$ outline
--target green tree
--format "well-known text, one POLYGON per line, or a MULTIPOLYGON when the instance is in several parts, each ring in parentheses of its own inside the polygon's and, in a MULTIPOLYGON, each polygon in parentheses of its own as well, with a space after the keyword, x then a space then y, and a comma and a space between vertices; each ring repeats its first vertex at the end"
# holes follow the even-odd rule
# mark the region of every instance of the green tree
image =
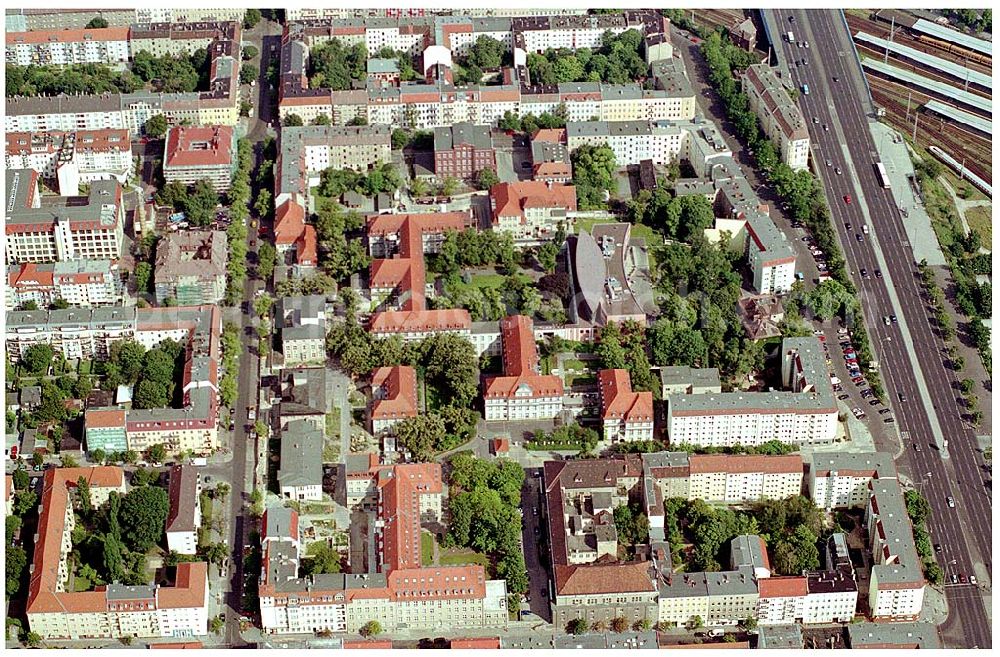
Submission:
POLYGON ((556 264, 560 246, 552 242, 546 242, 538 247, 536 254, 539 263, 545 272, 550 273, 555 272, 556 264))
POLYGON ((80 503, 80 508, 88 510, 92 507, 92 505, 89 483, 85 476, 80 476, 77 480, 77 497, 80 503))
POLYGON ((381 624, 375 620, 369 621, 359 629, 359 634, 363 637, 367 638, 380 635, 383 631, 381 624))
POLYGON ((693 630, 692 631, 700 629, 704 627, 704 623, 703 618, 699 615, 694 615, 688 623, 689 629, 693 630))
POLYGON ((606 207, 605 196, 614 194, 616 188, 615 177, 617 165, 613 151, 607 145, 595 146, 586 144, 574 150, 571 155, 573 170, 573 183, 576 187, 579 209, 584 210, 604 209, 606 207))
POLYGON ((22 358, 22 363, 30 374, 37 376, 45 374, 54 357, 54 350, 49 344, 34 344, 27 348, 22 358))
POLYGON ((906 504, 907 512, 911 520, 914 525, 921 525, 926 521, 930 514, 931 508, 929 503, 918 490, 911 489, 904 492, 904 499, 906 504))
POLYGON ((300 115, 294 114, 288 114, 283 121, 282 125, 286 127, 290 127, 303 126, 304 124, 303 120, 300 115))
POLYGON ((447 175, 441 185, 441 193, 445 196, 452 196, 457 192, 459 185, 459 181, 453 177, 447 175))
POLYGON ((243 20, 243 25, 245 29, 253 29, 259 22, 263 18, 260 10, 256 8, 248 8, 245 12, 243 20))
POLYGON ((253 66, 245 65, 240 68, 239 79, 241 84, 250 84, 254 82, 258 79, 259 75, 258 69, 254 68, 253 66))
POLYGON ((167 406, 168 402, 168 393, 167 386, 154 380, 144 379, 136 385, 135 392, 133 396, 133 407, 139 409, 163 408, 167 406))
POLYGON ((402 420, 395 427, 398 445, 410 452, 415 460, 422 461, 428 461, 432 458, 436 444, 442 440, 445 434, 445 426, 443 420, 436 414, 424 414, 402 420))
POLYGON ((30 476, 26 470, 22 467, 18 467, 14 472, 12 476, 12 480, 15 490, 19 491, 26 490, 30 484, 30 476))
POLYGON ((626 618, 619 616, 613 619, 610 624, 610 628, 613 632, 618 633, 623 633, 629 629, 629 624, 626 618))
POLYGON ((108 23, 104 18, 100 17, 95 17, 89 21, 85 27, 85 29, 102 29, 108 27, 108 23))
POLYGON ((158 443, 151 446, 148 451, 148 455, 151 462, 157 464, 165 462, 167 455, 166 447, 162 443, 158 443))
POLYGON ((484 168, 477 173, 477 187, 481 190, 487 190, 500 182, 499 178, 494 170, 490 168, 484 168))
POLYGON ((155 139, 163 138, 168 128, 166 117, 161 114, 157 114, 150 117, 146 122, 144 126, 144 131, 146 135, 155 139))
POLYGON ((118 520, 121 525, 125 542, 134 551, 144 552, 154 545, 158 543, 163 534, 167 515, 169 510, 169 503, 166 491, 157 487, 148 486, 133 489, 122 499, 120 512, 118 520))
POLYGON ((249 61, 255 58, 259 54, 259 50, 254 46, 250 44, 247 44, 242 47, 242 60, 249 61))
POLYGON ((579 635, 586 634, 589 629, 589 623, 584 619, 578 618, 570 620, 566 627, 566 631, 568 634, 579 635))
POLYGON ((264 241, 259 244, 258 251, 258 262, 257 269, 260 277, 266 279, 270 279, 273 274, 277 258, 275 247, 269 242, 264 241))
POLYGON ((41 635, 33 631, 28 631, 24 636, 24 644, 30 648, 35 648, 39 647, 42 643, 42 639, 41 635))
POLYGON ((8 599, 15 597, 18 593, 21 587, 22 577, 27 564, 27 557, 24 549, 18 546, 8 544, 5 549, 6 593, 8 599))
POLYGON ((155 484, 159 479, 159 472, 153 468, 137 467, 133 473, 131 483, 133 487, 149 486, 155 484))
POLYGON ((14 513, 19 516, 23 516, 37 506, 38 500, 37 495, 34 491, 28 490, 24 490, 15 494, 13 508, 14 513))
POLYGON ((310 575, 332 573, 337 573, 341 572, 340 554, 325 541, 316 541, 309 544, 306 554, 306 558, 303 562, 303 569, 306 575, 310 575))

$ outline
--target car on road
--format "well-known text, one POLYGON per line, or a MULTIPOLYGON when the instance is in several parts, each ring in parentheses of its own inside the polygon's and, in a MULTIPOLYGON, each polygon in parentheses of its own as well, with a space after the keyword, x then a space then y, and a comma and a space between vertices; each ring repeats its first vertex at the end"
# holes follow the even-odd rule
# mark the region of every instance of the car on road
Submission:
POLYGON ((958 575, 956 574, 952 574, 950 578, 952 583, 955 584, 959 583, 958 582, 958 575))
POLYGON ((860 243, 863 243, 864 239, 862 235, 860 234, 856 234, 856 241, 860 243))
POLYGON ((891 325, 891 321, 888 316, 883 317, 883 319, 884 325, 891 325))
POLYGON ((838 396, 838 400, 845 400, 849 398, 849 395, 847 394, 843 394, 838 396))
POLYGON ((868 272, 866 268, 862 268, 861 271, 861 276, 864 278, 868 278, 868 272))
POLYGON ((844 195, 844 197, 843 198, 846 204, 850 204, 852 201, 851 197, 848 193, 848 195, 844 195))
POLYGON ((883 278, 882 277, 882 273, 880 269, 875 269, 874 272, 875 277, 879 279, 883 278))
POLYGON ((946 501, 949 508, 955 508, 956 505, 953 497, 949 496, 946 501))
POLYGON ((922 449, 919 443, 915 443, 914 446, 916 452, 920 452, 923 450, 922 449))
POLYGON ((974 575, 970 575, 968 579, 969 579, 969 583, 975 585, 977 584, 977 580, 975 576, 974 575))
POLYGON ((942 547, 941 544, 935 544, 934 547, 935 552, 939 553, 942 551, 942 547))
POLYGON ((873 399, 869 401, 869 405, 872 406, 876 406, 880 404, 881 402, 877 399, 873 399))
POLYGON ((826 166, 828 167, 832 166, 832 160, 828 159, 826 161, 826 166))
POLYGON ((961 574, 959 578, 959 581, 962 583, 966 583, 967 581, 967 577, 965 576, 967 575, 961 574))
POLYGON ((789 22, 795 22, 795 17, 794 15, 790 15, 789 18, 789 22))
POLYGON ((836 82, 834 83, 839 82, 839 77, 837 76, 833 76, 833 81, 836 82))
POLYGON ((842 175, 842 171, 838 166, 835 170, 836 175, 842 175))
POLYGON ((890 315, 890 319, 893 324, 896 324, 898 321, 897 316, 893 315, 890 315))
POLYGON ((804 44, 805 48, 808 49, 810 48, 809 42, 807 41, 805 41, 804 44))

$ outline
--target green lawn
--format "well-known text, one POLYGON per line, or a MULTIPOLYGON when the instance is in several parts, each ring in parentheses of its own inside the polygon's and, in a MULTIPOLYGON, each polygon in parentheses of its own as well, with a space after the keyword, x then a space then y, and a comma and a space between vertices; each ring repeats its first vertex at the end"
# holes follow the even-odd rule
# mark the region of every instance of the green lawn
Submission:
POLYGON ((564 359, 562 362, 565 370, 569 370, 582 371, 587 369, 585 365, 581 360, 575 359, 564 359))
POLYGON ((461 565, 478 564, 488 568, 489 561, 486 555, 469 550, 459 551, 461 552, 451 551, 446 555, 443 551, 439 557, 439 565, 444 566, 454 566, 461 565))
POLYGON ((596 384, 597 380, 596 376, 592 374, 569 374, 565 376, 566 386, 579 385, 587 385, 596 384))
POLYGON ((433 565, 434 541, 433 535, 429 532, 423 530, 421 533, 421 565, 426 567, 433 565))
POLYGON ((991 206, 982 206, 967 209, 965 213, 966 219, 971 229, 979 233, 983 246, 988 249, 992 250, 992 211, 991 206))
POLYGON ((490 287, 501 287, 505 281, 505 276, 498 274, 476 274, 471 277, 471 281, 469 285, 473 288, 482 289, 490 287))
POLYGON ((967 180, 959 179, 945 164, 945 170, 943 175, 959 197, 968 200, 989 200, 987 196, 967 180))
POLYGON ((326 415, 325 420, 326 437, 330 438, 339 436, 340 416, 340 408, 334 405, 326 415))

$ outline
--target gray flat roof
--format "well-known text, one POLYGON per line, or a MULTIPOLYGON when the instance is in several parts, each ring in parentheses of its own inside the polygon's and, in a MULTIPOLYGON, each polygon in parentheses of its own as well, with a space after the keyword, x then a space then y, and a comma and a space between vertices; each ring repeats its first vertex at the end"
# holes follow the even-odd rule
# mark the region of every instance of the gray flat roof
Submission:
POLYGON ((846 470, 861 471, 873 471, 878 472, 880 478, 891 478, 896 477, 896 467, 890 454, 878 452, 864 453, 820 453, 814 452, 804 457, 811 463, 810 472, 815 473, 821 471, 842 471, 846 470))
POLYGON ((929 67, 948 74, 960 80, 966 80, 990 89, 992 88, 992 76, 968 68, 948 60, 928 54, 896 42, 889 41, 864 32, 856 32, 854 39, 875 45, 883 52, 886 48, 891 52, 897 53, 908 58, 925 64, 929 67))
POLYGON ((911 29, 915 31, 924 33, 935 37, 990 56, 992 55, 992 46, 991 42, 964 34, 955 30, 924 19, 918 19, 914 23, 911 29))
POLYGON ((924 108, 932 111, 979 130, 987 134, 992 135, 992 121, 987 119, 956 108, 952 106, 933 99, 924 104, 924 108))
POLYGON ((874 479, 871 483, 872 493, 877 504, 879 520, 882 526, 886 542, 892 554, 898 555, 898 563, 886 565, 874 565, 872 569, 873 577, 877 577, 879 583, 924 584, 924 579, 920 559, 914 543, 912 525, 907 513, 903 493, 898 481, 894 479, 874 479))
POLYGON ((309 486, 322 484, 322 464, 323 432, 312 423, 306 420, 292 420, 281 434, 280 466, 278 476, 279 486, 309 486))
POLYGON ((757 627, 758 640, 758 649, 802 649, 804 645, 801 626, 797 624, 764 624, 757 627))
POLYGON ((687 366, 664 366, 659 369, 662 386, 675 385, 721 386, 721 380, 718 368, 694 368, 687 366))
POLYGON ((925 649, 940 649, 942 646, 937 629, 932 623, 921 622, 901 623, 877 623, 864 622, 847 625, 850 648, 888 646, 914 646, 925 649))
POLYGON ((861 61, 865 67, 900 81, 900 82, 934 92, 946 97, 954 98, 956 101, 986 113, 992 113, 992 103, 990 99, 965 91, 960 88, 934 80, 910 71, 871 58, 867 58, 861 61))

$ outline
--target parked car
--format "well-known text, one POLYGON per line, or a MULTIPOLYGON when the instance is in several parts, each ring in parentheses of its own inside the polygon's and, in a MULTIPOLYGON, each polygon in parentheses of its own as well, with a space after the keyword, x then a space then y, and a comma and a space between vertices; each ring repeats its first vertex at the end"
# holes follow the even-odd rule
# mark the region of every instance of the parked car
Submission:
POLYGON ((843 197, 846 204, 850 204, 852 201, 852 199, 850 195, 848 194, 843 197))
POLYGON ((879 414, 883 414, 890 413, 891 411, 891 409, 885 408, 879 410, 879 414))
POLYGON ((947 504, 950 508, 955 508, 956 505, 953 497, 949 496, 946 500, 947 504))
POLYGON ((839 395, 838 398, 840 400, 845 400, 849 398, 849 395, 847 394, 841 394, 843 395, 839 395))

